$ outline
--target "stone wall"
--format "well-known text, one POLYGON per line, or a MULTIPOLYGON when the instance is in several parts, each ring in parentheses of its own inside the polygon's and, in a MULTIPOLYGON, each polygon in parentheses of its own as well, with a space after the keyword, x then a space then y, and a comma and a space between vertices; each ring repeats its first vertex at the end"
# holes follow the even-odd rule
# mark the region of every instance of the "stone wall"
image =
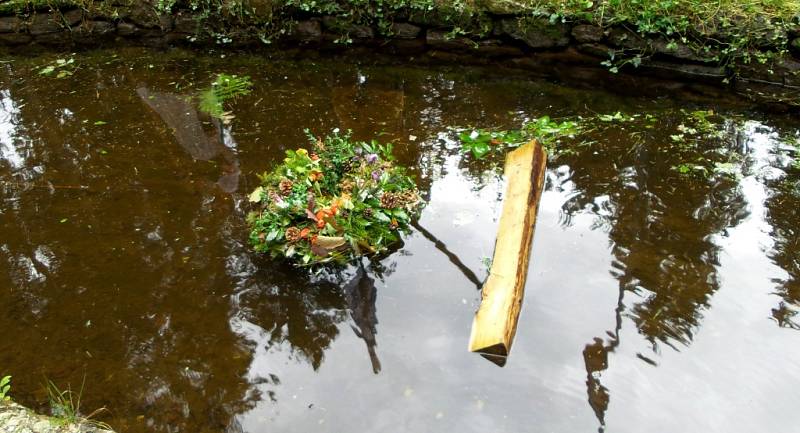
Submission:
POLYGON ((621 74, 643 75, 713 87, 743 96, 753 101, 781 107, 800 107, 800 28, 790 34, 790 52, 764 64, 755 61, 748 64, 720 65, 713 49, 699 53, 688 46, 656 36, 649 39, 622 27, 604 28, 584 23, 552 23, 545 18, 518 17, 500 12, 490 15, 481 36, 460 36, 448 22, 431 17, 397 14, 388 30, 381 32, 374 26, 349 23, 333 16, 316 16, 300 13, 269 24, 272 33, 266 36, 265 27, 243 22, 224 23, 225 32, 215 31, 220 25, 189 9, 178 9, 166 15, 157 13, 154 7, 142 1, 116 3, 108 1, 95 3, 91 10, 75 8, 57 11, 39 11, 0 17, 0 46, 28 52, 31 48, 68 49, 127 44, 163 47, 178 45, 200 46, 217 45, 234 48, 281 49, 299 47, 322 51, 364 48, 399 56, 412 56, 449 62, 488 63, 558 75, 558 66, 566 65, 595 69, 596 74, 588 74, 586 79, 608 79, 614 75, 608 72, 609 53, 643 53, 640 58, 621 67, 621 74))

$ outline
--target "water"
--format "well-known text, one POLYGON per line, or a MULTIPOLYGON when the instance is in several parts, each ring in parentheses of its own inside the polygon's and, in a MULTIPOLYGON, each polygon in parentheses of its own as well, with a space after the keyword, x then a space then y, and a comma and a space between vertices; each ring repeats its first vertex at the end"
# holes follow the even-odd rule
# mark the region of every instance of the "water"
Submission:
POLYGON ((4 59, 0 80, 0 371, 14 376, 12 395, 21 403, 46 411, 45 380, 76 390, 84 383, 81 409, 109 408, 99 418, 122 432, 401 432, 527 432, 649 431, 792 432, 800 422, 798 384, 800 284, 799 171, 791 167, 798 124, 794 120, 708 102, 634 96, 528 79, 506 71, 458 67, 421 67, 317 58, 269 59, 255 55, 127 50, 75 54, 75 73, 62 79, 36 73, 58 56, 4 59), (419 224, 396 253, 334 275, 312 275, 250 253, 243 220, 256 176, 280 160, 284 150, 305 144, 304 127, 321 134, 336 127, 353 130, 356 137, 394 141, 400 162, 411 167, 430 202, 419 224), (452 126, 515 127, 526 118, 619 112, 642 115, 632 122, 612 122, 562 144, 562 154, 550 160, 535 236, 524 307, 512 355, 504 369, 466 351, 472 318, 480 298, 474 280, 486 278, 484 259, 491 256, 503 190, 497 159, 477 162, 460 154, 452 126), (256 86, 252 94, 231 104, 234 120, 226 127, 197 112, 191 98, 219 72, 250 75, 256 86), (672 137, 687 120, 682 110, 715 110, 720 137, 699 139, 690 149, 672 137), (734 175, 680 174, 679 164, 725 161, 736 154, 734 175))

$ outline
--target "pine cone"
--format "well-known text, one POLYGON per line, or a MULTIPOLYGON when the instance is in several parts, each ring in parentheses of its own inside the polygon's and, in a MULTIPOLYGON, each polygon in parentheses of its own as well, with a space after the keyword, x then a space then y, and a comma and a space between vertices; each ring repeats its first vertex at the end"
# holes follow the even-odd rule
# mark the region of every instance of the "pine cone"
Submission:
POLYGON ((365 218, 370 219, 372 218, 374 213, 372 208, 365 208, 362 213, 365 218))
POLYGON ((282 196, 289 196, 292 192, 293 183, 292 181, 287 179, 284 179, 280 181, 279 186, 279 190, 282 196))
POLYGON ((417 203, 419 199, 417 193, 413 190, 407 190, 400 193, 400 200, 402 206, 411 206, 417 203))
POLYGON ((352 193, 353 188, 354 186, 352 181, 348 179, 342 181, 340 188, 343 193, 348 194, 352 193))
POLYGON ((395 209, 401 205, 401 200, 399 195, 395 193, 389 192, 384 192, 380 199, 380 207, 387 209, 395 209))
POLYGON ((301 238, 301 230, 296 227, 288 227, 285 233, 285 236, 286 240, 290 243, 294 243, 300 240, 301 238))

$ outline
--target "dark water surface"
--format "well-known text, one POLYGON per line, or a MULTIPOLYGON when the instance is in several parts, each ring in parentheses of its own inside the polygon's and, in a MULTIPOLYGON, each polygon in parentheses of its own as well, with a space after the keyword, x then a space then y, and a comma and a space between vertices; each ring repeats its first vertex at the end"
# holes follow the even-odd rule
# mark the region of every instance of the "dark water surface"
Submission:
POLYGON ((85 378, 82 409, 109 408, 100 418, 123 432, 591 432, 603 427, 612 432, 796 432, 800 426, 800 320, 792 317, 800 308, 800 170, 792 167, 797 120, 678 100, 629 97, 514 77, 488 69, 358 65, 335 59, 272 61, 250 55, 128 50, 75 55, 75 74, 61 79, 39 75, 37 70, 57 57, 3 59, 0 67, 0 373, 13 375, 13 396, 22 403, 46 411, 45 380, 77 389, 85 378), (315 276, 252 254, 246 243, 247 193, 255 186, 256 175, 281 160, 284 150, 305 145, 303 127, 322 134, 334 128, 353 129, 355 137, 394 141, 401 162, 411 167, 430 202, 419 223, 480 278, 487 276, 483 258, 491 255, 504 186, 495 161, 474 162, 460 154, 451 126, 513 127, 526 118, 617 113, 651 114, 655 120, 612 123, 564 144, 566 151, 550 160, 535 238, 524 308, 511 358, 503 369, 465 350, 479 294, 474 283, 417 229, 393 255, 335 275, 315 276), (248 74, 255 83, 254 93, 231 104, 236 119, 222 128, 197 110, 192 97, 219 72, 248 74), (688 150, 676 146, 685 115, 679 109, 721 112, 720 135, 688 150), (675 167, 692 157, 714 162, 738 154, 729 176, 681 174, 675 167))

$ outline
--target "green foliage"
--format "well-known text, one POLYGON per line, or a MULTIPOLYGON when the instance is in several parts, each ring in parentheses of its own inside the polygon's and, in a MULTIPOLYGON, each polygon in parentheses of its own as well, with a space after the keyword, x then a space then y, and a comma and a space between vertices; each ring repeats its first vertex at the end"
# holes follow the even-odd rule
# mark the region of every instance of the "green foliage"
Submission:
POLYGON ((11 376, 3 376, 0 380, 0 402, 11 400, 9 394, 11 387, 11 376))
POLYGON ((400 231, 406 231, 412 219, 418 216, 424 204, 413 181, 402 167, 394 165, 391 145, 351 141, 349 134, 340 135, 336 129, 333 134, 322 139, 316 138, 307 131, 312 150, 300 149, 287 151, 285 161, 273 170, 260 176, 261 185, 251 193, 249 200, 260 208, 247 216, 251 228, 250 241, 256 251, 275 257, 286 258, 300 265, 334 262, 342 263, 364 254, 380 253, 400 240, 400 231))
POLYGON ((224 108, 225 102, 238 97, 247 95, 251 92, 252 86, 249 76, 244 76, 240 77, 235 75, 219 74, 210 87, 201 92, 199 99, 199 107, 201 111, 205 112, 214 117, 226 120, 232 117, 224 108))
POLYGON ((61 10, 69 8, 80 7, 86 6, 91 0, 7 0, 0 3, 0 15, 19 14, 28 14, 37 11, 61 10))
POLYGON ((73 56, 68 58, 60 58, 40 68, 38 74, 46 76, 54 76, 59 79, 72 76, 77 67, 73 56))
POLYGON ((556 151, 555 145, 561 137, 577 135, 580 131, 581 127, 577 120, 568 120, 556 121, 547 116, 543 116, 533 121, 525 122, 520 130, 502 130, 496 131, 481 129, 464 130, 459 133, 459 138, 463 151, 471 152, 474 157, 481 159, 493 152, 503 153, 511 148, 515 148, 533 139, 538 140, 551 154, 556 151))
POLYGON ((46 385, 52 417, 52 421, 60 425, 78 425, 87 424, 99 428, 111 430, 110 426, 104 423, 91 419, 106 410, 105 408, 98 409, 85 416, 80 413, 81 400, 85 382, 85 378, 78 393, 73 391, 68 387, 66 390, 59 389, 52 381, 48 380, 46 385))

